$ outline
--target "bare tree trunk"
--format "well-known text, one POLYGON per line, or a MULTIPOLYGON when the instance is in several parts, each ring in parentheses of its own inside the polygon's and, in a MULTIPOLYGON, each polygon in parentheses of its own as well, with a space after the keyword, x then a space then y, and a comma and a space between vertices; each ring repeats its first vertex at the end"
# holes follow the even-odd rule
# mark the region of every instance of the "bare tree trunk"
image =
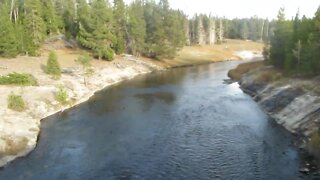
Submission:
POLYGON ((10 13, 10 20, 12 20, 12 16, 14 7, 15 0, 11 0, 11 4, 10 13))
POLYGON ((197 40, 199 45, 205 45, 206 43, 206 34, 203 23, 203 19, 200 15, 199 19, 198 28, 197 26, 198 30, 198 38, 197 40))
POLYGON ((219 22, 219 27, 218 38, 218 42, 221 43, 224 41, 224 30, 222 20, 220 17, 219 22))
POLYGON ((210 17, 209 22, 210 22, 209 25, 209 45, 214 45, 216 42, 216 30, 215 21, 210 15, 209 19, 210 17))
POLYGON ((262 25, 261 30, 261 34, 260 41, 263 42, 263 37, 264 29, 265 21, 264 19, 262 25))
POLYGON ((18 9, 17 7, 14 11, 14 22, 16 23, 18 19, 18 9))

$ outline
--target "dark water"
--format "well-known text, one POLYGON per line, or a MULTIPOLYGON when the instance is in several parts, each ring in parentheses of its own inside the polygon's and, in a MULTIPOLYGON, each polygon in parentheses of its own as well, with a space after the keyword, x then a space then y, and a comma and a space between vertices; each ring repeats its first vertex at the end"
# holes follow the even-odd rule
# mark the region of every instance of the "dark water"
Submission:
POLYGON ((230 84, 225 83, 227 70, 235 66, 237 62, 229 62, 178 69, 141 76, 100 92, 88 102, 60 115, 55 115, 44 120, 38 147, 27 157, 14 162, 0 171, 0 179, 138 179, 189 179, 193 180, 198 179, 286 179, 290 180, 305 178, 298 172, 301 161, 296 148, 292 146, 292 138, 286 131, 269 121, 267 117, 251 99, 241 91, 236 83, 230 84))

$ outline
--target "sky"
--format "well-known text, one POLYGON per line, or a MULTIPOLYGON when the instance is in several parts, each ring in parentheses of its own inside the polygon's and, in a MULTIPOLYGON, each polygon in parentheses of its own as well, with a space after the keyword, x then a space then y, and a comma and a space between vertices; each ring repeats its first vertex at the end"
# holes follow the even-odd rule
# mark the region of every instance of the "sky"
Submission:
MULTIPOLYGON (((308 17, 313 17, 316 11, 320 5, 320 0, 168 0, 172 8, 177 9, 183 10, 190 18, 196 13, 201 13, 210 14, 214 16, 224 16, 228 18, 242 18, 251 17, 255 15, 259 17, 264 18, 275 19, 280 8, 283 7, 285 8, 286 16, 290 20, 292 16, 293 18, 299 8, 300 15, 305 15, 308 17)), ((127 4, 134 0, 124 0, 127 4)))

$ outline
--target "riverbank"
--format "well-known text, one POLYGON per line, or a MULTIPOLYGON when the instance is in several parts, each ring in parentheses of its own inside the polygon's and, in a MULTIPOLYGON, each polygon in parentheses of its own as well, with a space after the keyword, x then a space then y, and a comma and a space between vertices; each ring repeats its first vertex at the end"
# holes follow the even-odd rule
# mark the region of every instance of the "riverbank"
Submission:
POLYGON ((93 60, 94 74, 87 79, 87 85, 84 84, 81 68, 74 60, 83 52, 80 50, 66 48, 59 42, 43 48, 41 57, 20 57, 13 59, 1 59, 0 75, 4 75, 12 72, 29 73, 33 75, 38 81, 39 85, 30 87, 10 86, 0 86, 0 118, 0 157, 0 167, 17 158, 25 156, 35 148, 40 130, 40 124, 42 119, 58 112, 77 105, 89 99, 95 92, 124 80, 132 78, 140 74, 149 73, 153 71, 165 70, 169 68, 215 62, 223 60, 238 59, 246 59, 245 53, 254 56, 259 53, 260 44, 251 42, 245 42, 240 46, 240 41, 230 41, 229 48, 225 48, 226 45, 216 45, 213 47, 185 47, 176 59, 159 61, 141 57, 139 58, 129 55, 117 56, 115 60, 111 62, 93 60), (58 54, 58 58, 63 70, 62 77, 58 80, 54 80, 42 71, 47 59, 48 53, 53 47, 58 54), (27 106, 27 110, 23 112, 19 112, 13 111, 7 108, 7 97, 12 92, 22 96, 27 106), (54 98, 59 86, 62 85, 66 90, 68 95, 69 105, 65 106, 61 106, 54 98), (193 57, 187 53, 193 50, 197 50, 193 57), (190 59, 183 59, 188 55, 190 59))
POLYGON ((320 77, 302 77, 286 76, 280 71, 271 66, 265 65, 263 61, 256 62, 252 62, 241 64, 236 68, 229 71, 228 75, 233 79, 239 81, 241 89, 252 97, 269 116, 276 122, 301 139, 299 147, 306 150, 319 157, 319 150, 318 148, 320 144, 318 133, 320 125, 320 77))
MULTIPOLYGON (((241 73, 241 77, 239 83, 243 90, 254 98, 268 114, 276 120, 279 124, 283 125, 286 129, 295 134, 300 134, 304 136, 309 137, 318 130, 318 123, 320 116, 320 77, 305 78, 284 76, 281 71, 275 69, 271 66, 265 65, 261 62, 246 63, 238 66, 235 70, 241 73)), ((239 76, 233 69, 228 74, 236 80, 239 76)))
POLYGON ((40 129, 40 125, 41 119, 56 113, 60 111, 77 105, 88 100, 95 92, 124 80, 132 78, 137 75, 151 72, 157 70, 164 70, 164 68, 132 57, 121 57, 110 63, 98 62, 99 66, 95 65, 95 74, 87 79, 87 86, 84 85, 82 74, 80 68, 65 68, 63 69, 69 73, 64 73, 60 80, 54 80, 40 71, 36 71, 32 73, 37 79, 40 86, 30 87, 0 86, 1 111, 0 112, 1 119, 0 124, 1 129, 0 138, 0 166, 4 165, 15 158, 24 156, 34 149, 36 145, 37 139, 40 129), (18 112, 7 109, 7 97, 11 92, 22 95, 23 98, 27 106, 27 110, 24 112, 18 112), (66 89, 68 95, 70 104, 66 106, 61 106, 54 98, 60 84, 66 89))

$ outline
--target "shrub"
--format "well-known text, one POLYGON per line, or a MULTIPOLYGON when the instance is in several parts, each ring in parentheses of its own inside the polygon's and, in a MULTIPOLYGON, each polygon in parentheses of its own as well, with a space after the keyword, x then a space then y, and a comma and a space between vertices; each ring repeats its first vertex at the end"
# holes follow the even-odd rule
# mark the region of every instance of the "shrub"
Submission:
POLYGON ((46 73, 52 75, 53 77, 53 78, 57 79, 61 77, 61 68, 58 61, 56 53, 52 51, 53 52, 50 52, 47 62, 46 69, 46 73))
POLYGON ((114 51, 110 48, 96 48, 94 51, 94 57, 108 61, 112 61, 114 57, 114 51))
POLYGON ((55 99, 62 105, 64 105, 68 103, 67 98, 68 100, 68 96, 67 92, 63 86, 59 86, 58 89, 57 93, 55 95, 55 99))
POLYGON ((114 57, 114 51, 111 49, 106 50, 108 51, 104 51, 103 56, 102 55, 103 59, 104 59, 108 61, 112 61, 114 57))
POLYGON ((30 86, 34 86, 38 85, 38 83, 36 79, 35 79, 33 75, 29 74, 19 73, 14 72, 7 75, 1 76, 0 77, 0 84, 3 85, 15 85, 30 86))
POLYGON ((75 61, 78 63, 82 65, 83 69, 84 73, 83 71, 84 84, 87 85, 86 78, 86 76, 91 76, 94 72, 93 68, 90 66, 92 66, 91 64, 91 60, 92 60, 90 56, 88 55, 90 54, 84 54, 80 56, 79 56, 77 60, 75 61))
POLYGON ((8 102, 8 108, 13 110, 16 111, 21 112, 25 110, 26 108, 26 106, 22 97, 23 96, 13 94, 12 92, 8 97, 7 102, 8 100, 7 104, 8 102))

